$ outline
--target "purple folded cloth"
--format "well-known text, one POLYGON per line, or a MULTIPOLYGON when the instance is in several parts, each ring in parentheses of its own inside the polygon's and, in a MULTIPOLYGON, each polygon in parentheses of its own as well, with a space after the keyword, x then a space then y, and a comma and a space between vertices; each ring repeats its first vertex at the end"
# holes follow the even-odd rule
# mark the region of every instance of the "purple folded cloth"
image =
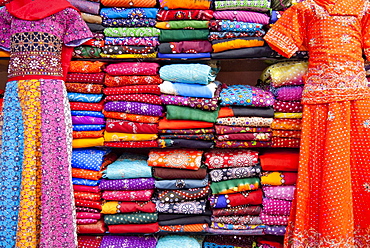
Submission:
POLYGON ((295 186, 291 185, 287 185, 289 186, 263 186, 263 190, 265 195, 265 197, 273 199, 287 200, 292 201, 294 197, 295 186))
POLYGON ((84 12, 92 14, 99 15, 100 7, 100 3, 96 2, 93 2, 85 0, 68 0, 71 4, 82 12, 84 12))
POLYGON ((263 213, 260 214, 260 219, 262 220, 263 224, 268 225, 288 225, 289 216, 277 215, 271 215, 263 213))
POLYGON ((267 235, 272 235, 281 236, 285 235, 286 230, 286 226, 266 226, 266 230, 265 228, 264 233, 267 235))
POLYGON ((267 214, 274 215, 282 215, 289 216, 292 205, 292 202, 290 201, 274 199, 264 198, 263 201, 262 206, 263 204, 263 208, 262 212, 267 214))
POLYGON ((135 178, 133 179, 112 180, 103 179, 100 181, 99 188, 101 190, 139 190, 154 189, 155 187, 155 179, 153 178, 135 178))
POLYGON ((164 111, 164 107, 160 105, 148 104, 149 103, 131 102, 120 101, 118 102, 107 102, 104 107, 105 112, 106 111, 119 112, 123 112, 133 114, 143 115, 158 116, 162 116, 164 111))
POLYGON ((104 236, 99 247, 101 248, 122 247, 126 247, 145 248, 155 248, 157 243, 156 238, 152 236, 104 236))
POLYGON ((227 230, 221 229, 207 228, 206 231, 210 233, 222 235, 263 235, 264 231, 264 229, 260 229, 242 230, 227 230))
POLYGON ((243 22, 255 23, 259 23, 265 25, 269 23, 270 17, 266 14, 256 12, 248 11, 236 11, 232 10, 234 11, 214 11, 213 14, 214 19, 221 20, 227 20, 243 22))
POLYGON ((72 116, 72 124, 92 124, 101 125, 105 124, 105 122, 104 118, 88 116, 72 116))
POLYGON ((299 86, 285 86, 277 88, 273 88, 272 90, 277 100, 286 101, 300 101, 302 97, 303 85, 299 86))

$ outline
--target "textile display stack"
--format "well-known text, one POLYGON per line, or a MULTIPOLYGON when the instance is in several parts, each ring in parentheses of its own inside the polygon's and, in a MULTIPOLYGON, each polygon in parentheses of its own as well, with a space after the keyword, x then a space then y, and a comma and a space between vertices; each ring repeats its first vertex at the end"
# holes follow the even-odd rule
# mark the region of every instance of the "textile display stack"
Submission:
POLYGON ((258 159, 259 155, 257 151, 245 149, 215 149, 205 152, 205 164, 210 170, 211 188, 212 194, 209 198, 210 204, 212 211, 211 224, 207 231, 211 233, 222 235, 262 235, 265 227, 262 222, 259 216, 261 211, 262 197, 262 190, 260 186, 260 179, 259 177, 261 168, 258 159))
POLYGON ((155 204, 151 201, 154 191, 155 185, 155 181, 152 175, 151 167, 149 167, 147 162, 148 156, 147 154, 124 152, 118 159, 109 165, 103 172, 103 178, 99 184, 99 188, 102 192, 102 197, 104 201, 102 208, 102 214, 104 214, 104 221, 108 228, 109 233, 118 233, 122 234, 129 233, 154 233, 158 232, 158 226, 156 209, 155 204))
POLYGON ((271 50, 265 44, 263 37, 265 33, 264 28, 265 25, 269 24, 270 18, 267 13, 270 9, 270 1, 258 1, 259 3, 255 4, 256 1, 215 1, 214 20, 211 20, 209 25, 210 33, 209 39, 212 43, 213 52, 212 57, 213 59, 226 58, 236 58, 257 57, 266 56, 266 52, 271 50))
POLYGON ((128 59, 133 58, 154 58, 158 55, 156 51, 158 43, 159 30, 155 28, 156 22, 156 17, 158 10, 156 7, 156 0, 134 1, 124 0, 120 1, 114 0, 100 0, 103 6, 99 14, 103 17, 103 21, 105 40, 105 45, 102 49, 101 57, 106 58, 124 58, 128 59))
POLYGON ((160 233, 200 233, 205 232, 210 221, 210 213, 207 209, 207 198, 210 190, 208 178, 205 168, 201 167, 201 163, 203 151, 194 149, 158 149, 149 151, 148 165, 152 167, 154 172, 156 192, 155 201, 158 214, 159 227, 160 233))
POLYGON ((159 147, 164 148, 168 147, 175 148, 194 148, 205 149, 214 147, 214 124, 218 115, 218 96, 221 89, 221 84, 214 82, 219 69, 205 64, 171 64, 162 66, 159 71, 159 75, 165 81, 159 86, 162 94, 161 99, 166 108, 166 117, 160 120, 158 128, 159 130, 159 147))
POLYGON ((102 39, 104 38, 103 33, 102 19, 99 14, 100 8, 100 0, 69 0, 70 3, 79 10, 80 10, 82 19, 84 20, 89 28, 93 32, 94 38, 86 42, 79 46, 74 48, 73 55, 74 58, 100 58, 101 48, 104 44, 102 39))
POLYGON ((78 234, 102 234, 106 232, 106 227, 103 220, 101 212, 102 206, 102 202, 101 193, 98 186, 102 176, 101 170, 103 170, 107 165, 111 163, 117 158, 116 154, 111 152, 109 149, 89 148, 80 148, 78 149, 73 149, 72 154, 72 179, 76 210, 77 226, 77 230, 78 234))
POLYGON ((264 88, 271 91, 274 95, 275 99, 274 108, 274 119, 271 127, 273 130, 272 147, 276 147, 299 148, 301 132, 301 122, 303 107, 301 103, 301 100, 303 88, 303 76, 307 71, 308 62, 304 61, 289 61, 287 62, 280 62, 270 66, 265 69, 260 78, 259 84, 264 88))
POLYGON ((68 98, 70 102, 73 128, 73 140, 72 142, 73 148, 78 148, 102 146, 104 142, 103 134, 105 125, 104 115, 102 114, 103 100, 103 85, 105 73, 102 70, 105 63, 97 61, 71 61, 65 85, 66 85, 68 98))
POLYGON ((215 128, 216 128, 216 148, 246 148, 269 147, 271 146, 271 124, 273 120, 273 111, 272 107, 274 103, 274 99, 271 93, 260 88, 248 85, 231 85, 221 90, 220 97, 221 101, 220 103, 221 107, 215 128))
POLYGON ((158 131, 157 129, 159 118, 163 116, 164 108, 161 104, 159 84, 163 82, 158 75, 159 64, 147 62, 138 63, 134 62, 122 62, 124 63, 111 64, 107 66, 105 70, 108 74, 105 79, 105 84, 107 87, 103 90, 106 95, 104 107, 104 114, 107 119, 106 126, 106 130, 104 134, 105 141, 104 145, 109 147, 124 148, 139 148, 158 147, 158 131))
POLYGON ((282 242, 288 223, 290 213, 292 206, 292 201, 294 196, 295 186, 297 179, 297 175, 299 156, 299 149, 283 148, 272 148, 270 149, 264 149, 259 156, 262 169, 261 182, 264 194, 263 207, 260 217, 264 225, 266 225, 265 234, 268 235, 281 236, 279 237, 272 238, 266 237, 260 237, 260 242, 269 241, 282 242))
POLYGON ((186 59, 205 58, 210 58, 210 53, 212 52, 212 48, 211 44, 208 40, 209 31, 208 28, 210 19, 212 18, 211 1, 207 0, 191 1, 193 0, 184 0, 180 1, 176 0, 161 0, 159 1, 161 9, 158 14, 156 27, 160 29, 160 34, 159 38, 160 44, 158 48, 158 57, 161 58, 186 59))

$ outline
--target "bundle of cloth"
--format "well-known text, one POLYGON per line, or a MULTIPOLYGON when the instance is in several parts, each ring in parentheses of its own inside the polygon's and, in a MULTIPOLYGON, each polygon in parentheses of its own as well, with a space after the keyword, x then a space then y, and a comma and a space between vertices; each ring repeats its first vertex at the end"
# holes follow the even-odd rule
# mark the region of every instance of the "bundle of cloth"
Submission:
POLYGON ((203 248, 212 248, 216 247, 223 248, 246 248, 255 247, 255 245, 257 240, 256 236, 252 236, 232 235, 210 235, 205 237, 203 244, 203 248))
POLYGON ((209 58, 212 51, 212 46, 208 39, 209 32, 208 28, 210 19, 212 18, 211 1, 207 0, 201 0, 197 1, 189 0, 180 1, 176 0, 160 0, 160 6, 161 8, 157 15, 157 22, 156 26, 160 31, 159 41, 161 43, 158 48, 158 58, 165 58, 189 59, 202 58, 209 58))
POLYGON ((158 75, 159 64, 147 62, 121 62, 123 63, 111 64, 104 69, 108 74, 105 79, 105 85, 107 86, 104 90, 105 95, 104 114, 107 119, 106 124, 106 130, 104 134, 104 145, 109 147, 124 148, 139 148, 158 147, 158 132, 157 128, 160 117, 163 116, 164 110, 160 96, 160 89, 159 84, 163 82, 158 75))
POLYGON ((161 99, 166 109, 166 116, 159 121, 159 146, 163 148, 169 147, 174 148, 197 148, 201 149, 212 148, 214 145, 214 124, 217 118, 219 110, 218 99, 222 86, 221 84, 215 81, 218 72, 218 68, 203 64, 172 64, 162 66, 159 71, 159 75, 163 81, 159 86, 161 93, 161 99))
MULTIPOLYGON (((156 248, 157 243, 157 239, 153 236, 152 235, 140 236, 115 236, 111 235, 113 236, 106 236, 102 237, 99 248, 111 248, 126 247, 145 248, 156 248)), ((90 246, 86 246, 86 248, 88 247, 90 248, 90 246)))
POLYGON ((72 150, 72 179, 76 210, 77 226, 78 234, 100 234, 105 233, 107 229, 104 223, 102 214, 100 213, 102 208, 102 199, 100 190, 98 185, 102 177, 102 170, 116 159, 117 159, 117 155, 108 149, 88 148, 80 148, 72 150))
POLYGON ((99 11, 103 19, 102 24, 104 27, 105 41, 105 45, 102 49, 101 56, 105 58, 155 58, 157 53, 159 30, 155 27, 156 23, 156 16, 158 12, 158 8, 155 8, 156 4, 156 0, 126 1, 105 0, 100 2, 102 2, 103 8, 99 11))
POLYGON ((98 61, 71 61, 65 84, 66 86, 68 98, 70 102, 73 128, 73 148, 80 148, 102 146, 104 142, 103 134, 105 125, 105 120, 102 112, 103 102, 103 96, 104 80, 105 74, 103 70, 105 63, 98 61))
POLYGON ((158 218, 155 205, 152 201, 154 191, 155 181, 152 175, 152 171, 147 162, 148 157, 147 153, 143 154, 128 152, 123 152, 118 159, 111 164, 102 172, 103 178, 99 185, 99 189, 102 190, 102 197, 104 201, 102 208, 102 212, 104 215, 104 221, 107 226, 110 233, 154 233, 158 232, 158 218))
POLYGON ((260 217, 264 225, 266 225, 265 234, 277 236, 284 236, 288 222, 294 196, 295 186, 297 178, 297 174, 299 158, 299 150, 290 148, 276 148, 272 149, 264 149, 259 156, 262 169, 261 182, 264 195, 263 202, 263 208, 260 217))
POLYGON ((271 125, 273 120, 274 112, 272 107, 274 103, 274 96, 269 92, 257 87, 248 85, 231 85, 221 90, 220 96, 220 106, 221 106, 215 127, 216 131, 216 148, 243 148, 266 147, 271 147, 271 125))
POLYGON ((161 233, 201 233, 205 232, 210 222, 210 212, 207 208, 207 200, 210 189, 206 168, 202 167, 201 163, 203 151, 194 149, 159 149, 149 151, 148 165, 153 167, 153 172, 155 179, 155 185, 156 189, 155 200, 158 217, 159 229, 161 233))
POLYGON ((222 235, 262 235, 265 228, 259 216, 261 211, 262 197, 263 194, 260 185, 260 177, 261 168, 258 163, 259 152, 246 149, 214 149, 204 153, 205 160, 204 163, 210 170, 209 174, 211 181, 210 186, 213 194, 209 197, 210 204, 212 211, 211 224, 207 232, 222 235))
POLYGON ((274 95, 275 101, 274 106, 274 119, 271 127, 273 132, 272 143, 272 147, 276 147, 299 148, 301 133, 301 123, 303 107, 301 102, 303 87, 303 76, 307 73, 308 62, 304 61, 287 61, 285 62, 280 62, 267 67, 263 72, 259 80, 259 85, 263 88, 270 91, 274 95))
POLYGON ((204 236, 188 235, 190 236, 181 235, 183 236, 177 235, 167 235, 159 238, 158 241, 156 248, 169 248, 167 247, 176 248, 182 248, 186 247, 191 248, 202 248, 203 240, 204 240, 204 236))

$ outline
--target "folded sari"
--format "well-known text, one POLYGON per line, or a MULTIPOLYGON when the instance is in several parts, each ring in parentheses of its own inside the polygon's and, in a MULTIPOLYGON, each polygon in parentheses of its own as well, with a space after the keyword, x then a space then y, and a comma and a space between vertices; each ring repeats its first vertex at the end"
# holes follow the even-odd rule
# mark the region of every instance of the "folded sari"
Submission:
MULTIPOLYGON (((160 96, 152 94, 127 94, 123 95, 111 95, 107 96, 104 100, 105 102, 116 101, 121 101, 136 102, 140 102, 153 104, 160 105, 162 104, 162 100, 161 100, 160 96)), ((130 87, 128 86, 122 86, 125 87, 130 87)))
POLYGON ((123 63, 109 64, 105 69, 105 70, 108 74, 113 76, 128 75, 156 75, 158 71, 159 65, 158 63, 142 62, 139 63, 135 62, 121 62, 123 63))
POLYGON ((68 92, 67 94, 68 98, 69 101, 74 102, 80 102, 93 103, 97 103, 101 101, 103 96, 103 94, 88 94, 72 92, 68 92))
POLYGON ((106 142, 123 141, 127 142, 128 141, 148 141, 155 140, 158 138, 157 134, 139 134, 127 133, 109 132, 105 131, 104 134, 104 141, 106 142))
POLYGON ((163 80, 182 83, 188 83, 207 84, 215 80, 218 69, 210 67, 211 66, 200 64, 174 64, 170 65, 166 65, 161 67, 159 71, 160 76, 163 80))
POLYGON ((145 235, 147 236, 104 236, 101 243, 100 248, 122 247, 126 247, 145 248, 156 248, 157 241, 155 237, 153 236, 145 235))
POLYGON ((166 21, 187 20, 211 20, 213 16, 213 10, 209 9, 183 9, 179 10, 169 9, 159 9, 158 13, 157 14, 157 20, 160 21, 166 21))
POLYGON ((217 135, 217 140, 221 141, 234 140, 245 140, 249 141, 253 140, 258 141, 270 141, 272 137, 272 133, 239 133, 237 134, 233 134, 217 135))
POLYGON ((102 53, 99 55, 103 58, 112 58, 123 59, 140 58, 155 58, 157 57, 157 53, 155 51, 154 53, 142 54, 106 54, 102 53))
POLYGON ((79 199, 75 199, 75 206, 85 207, 92 208, 96 209, 101 210, 101 201, 95 201, 79 199))
POLYGON ((187 134, 161 134, 160 136, 159 134, 159 139, 181 139, 198 140, 205 140, 207 141, 214 140, 214 135, 212 134, 195 134, 191 135, 187 134))
POLYGON ((78 235, 77 239, 78 243, 78 247, 83 248, 99 248, 103 237, 101 236, 86 236, 78 235))
POLYGON ((96 15, 88 13, 86 13, 82 12, 81 15, 82 18, 85 22, 90 23, 101 24, 102 22, 102 17, 100 15, 96 15))
POLYGON ((119 6, 113 6, 113 8, 101 8, 100 13, 100 15, 104 18, 118 18, 129 19, 146 18, 150 18, 155 19, 158 11, 158 8, 132 8, 131 6, 128 8, 116 8, 119 6))
POLYGON ((93 224, 97 223, 98 220, 96 219, 76 219, 76 224, 93 224))
POLYGON ((151 167, 148 166, 146 160, 142 160, 130 161, 125 160, 121 161, 122 160, 118 160, 107 166, 107 169, 102 172, 102 176, 103 178, 112 179, 122 179, 137 178, 141 178, 152 177, 152 172, 151 167))
POLYGON ((164 54, 172 54, 191 53, 207 53, 212 52, 212 46, 210 42, 208 41, 179 41, 181 42, 177 42, 161 43, 158 47, 158 52, 164 54))
POLYGON ((74 168, 86 169, 89 170, 100 171, 101 167, 102 164, 104 160, 104 156, 106 156, 110 151, 110 149, 104 149, 90 148, 88 149, 73 149, 72 152, 72 159, 71 166, 74 168))
POLYGON ((210 186, 212 190, 212 194, 227 194, 246 191, 251 190, 255 190, 259 188, 260 183, 260 179, 258 178, 243 178, 239 179, 232 179, 224 181, 216 182, 212 182, 210 186))
POLYGON ((103 50, 99 47, 85 46, 79 46, 74 48, 72 56, 74 58, 85 58, 89 59, 94 58, 99 58, 101 57, 100 54, 102 51, 103 50))
POLYGON ((83 116, 72 116, 72 124, 75 125, 81 124, 86 125, 104 125, 105 123, 105 122, 104 118, 97 117, 83 116))
POLYGON ((98 111, 77 111, 73 110, 75 111, 71 111, 71 115, 74 116, 84 116, 93 117, 104 118, 104 116, 102 112, 98 111))
POLYGON ((96 186, 91 186, 77 185, 73 185, 73 190, 76 192, 84 192, 99 193, 100 191, 98 187, 96 186))
POLYGON ((214 129, 210 128, 197 128, 199 129, 193 128, 195 129, 170 129, 158 130, 158 133, 161 134, 174 134, 183 135, 181 134, 188 135, 207 134, 212 134, 216 131, 214 129))
POLYGON ((106 118, 110 118, 114 119, 130 121, 136 122, 147 123, 158 123, 160 118, 160 117, 144 115, 131 114, 127 113, 117 112, 107 111, 103 111, 103 113, 106 118))
POLYGON ((221 223, 225 224, 238 225, 254 225, 267 224, 262 222, 259 216, 245 215, 247 216, 212 216, 211 219, 212 222, 221 224, 221 223))
POLYGON ((293 138, 287 137, 289 138, 277 137, 273 137, 272 139, 272 143, 271 147, 280 148, 299 148, 300 146, 300 138, 293 138))
POLYGON ((159 75, 149 76, 112 76, 107 74, 105 78, 104 84, 109 87, 125 86, 130 85, 157 85, 161 84, 163 80, 161 79, 160 79, 159 75))
POLYGON ((104 36, 103 34, 95 33, 96 36, 102 36, 100 37, 96 37, 86 41, 83 43, 81 44, 83 45, 95 47, 103 47, 105 45, 103 40, 104 36))
POLYGON ((111 46, 107 45, 101 49, 103 54, 106 55, 111 55, 138 54, 150 54, 155 52, 155 48, 154 47, 144 46, 111 46))
POLYGON ((107 229, 103 220, 99 220, 98 222, 93 224, 77 225, 77 233, 80 234, 102 234, 106 232, 107 230, 107 229))
POLYGON ((72 178, 72 181, 73 185, 77 185, 92 186, 96 186, 100 183, 99 182, 98 180, 93 180, 78 178, 72 178))
POLYGON ((178 20, 174 21, 158 22, 157 22, 155 26, 156 28, 163 29, 204 29, 208 28, 209 22, 210 21, 196 20, 178 20))
POLYGON ((227 134, 240 133, 244 133, 263 132, 271 132, 272 130, 271 128, 263 127, 241 127, 233 126, 219 125, 215 125, 216 134, 227 134))
POLYGON ((271 215, 263 213, 261 213, 260 217, 264 224, 267 225, 288 225, 289 216, 279 215, 271 215))
POLYGON ((235 150, 227 149, 229 150, 218 149, 214 149, 204 153, 205 160, 204 163, 209 169, 227 168, 232 167, 238 167, 253 166, 257 165, 258 161, 258 151, 249 150, 245 149, 239 150, 235 150))
POLYGON ((188 97, 196 97, 211 98, 215 97, 215 93, 217 88, 219 84, 214 83, 210 83, 206 85, 202 85, 196 84, 196 81, 193 81, 193 83, 173 83, 169 81, 164 81, 163 83, 159 85, 161 92, 161 93, 173 95, 177 96, 178 95, 188 97))
POLYGON ((104 136, 103 134, 104 130, 101 130, 97 131, 73 131, 72 134, 73 139, 77 139, 90 138, 99 138, 104 136))
POLYGON ((238 247, 239 248, 247 248, 252 247, 255 242, 255 237, 251 236, 244 236, 224 235, 209 235, 205 237, 205 239, 203 245, 204 248, 222 247, 234 248, 238 247))
POLYGON ((103 146, 104 142, 104 138, 102 137, 98 138, 87 138, 73 139, 72 142, 72 148, 88 148, 92 147, 103 146))
POLYGON ((287 113, 279 112, 275 112, 274 114, 274 118, 302 118, 302 113, 287 113))
POLYGON ((226 59, 247 58, 255 58, 268 57, 268 58, 273 56, 275 52, 268 46, 259 46, 257 47, 250 47, 237 49, 227 50, 222 52, 214 53, 211 54, 211 58, 214 59, 226 59))
POLYGON ((69 83, 80 83, 99 84, 103 84, 104 80, 105 73, 101 72, 93 73, 75 73, 69 72, 67 75, 66 82, 69 83))
POLYGON ((97 131, 101 130, 106 126, 103 124, 74 124, 72 125, 73 131, 97 131))
POLYGON ((243 37, 239 38, 232 38, 228 39, 216 40, 212 41, 212 48, 214 53, 220 52, 228 50, 244 48, 252 47, 256 47, 263 46, 264 44, 264 40, 260 37, 243 37))
POLYGON ((157 53, 157 57, 160 58, 177 59, 192 59, 205 58, 209 58, 211 57, 211 53, 187 53, 171 54, 157 53))
POLYGON ((296 86, 285 86, 276 88, 272 87, 271 86, 271 91, 275 96, 277 100, 284 101, 299 101, 302 99, 303 85, 300 85, 296 86))
POLYGON ((194 40, 208 40, 209 30, 207 29, 196 29, 192 30, 182 29, 174 30, 176 29, 169 30, 161 29, 160 32, 159 39, 160 43, 167 42, 191 41, 194 40))
POLYGON ((216 11, 217 10, 246 10, 262 12, 268 12, 270 9, 270 0, 219 0, 215 0, 214 2, 216 11))
POLYGON ((104 6, 111 7, 117 7, 132 8, 143 7, 148 8, 153 7, 158 3, 154 0, 100 0, 100 1, 104 6))
POLYGON ((206 149, 213 148, 214 146, 214 142, 212 141, 201 140, 189 139, 184 139, 175 138, 171 139, 158 139, 158 144, 160 148, 182 148, 201 149, 206 149))
POLYGON ((108 45, 126 45, 145 46, 156 46, 159 44, 158 37, 105 37, 105 44, 108 45))
POLYGON ((273 107, 276 112, 280 112, 297 113, 301 113, 303 110, 303 106, 300 101, 282 101, 276 100, 273 107))
POLYGON ((266 226, 262 224, 258 225, 247 225, 241 224, 243 225, 233 224, 228 224, 212 222, 210 226, 210 228, 216 229, 233 230, 249 230, 260 229, 264 229, 265 227, 266 226))
POLYGON ((100 111, 100 113, 103 109, 103 101, 99 103, 93 103, 75 102, 70 102, 70 106, 71 110, 76 110, 81 111, 85 110, 92 111, 100 111))
POLYGON ((162 203, 158 201, 156 203, 156 208, 158 213, 164 213, 185 214, 204 214, 206 211, 206 200, 198 200, 196 201, 190 201, 179 203, 162 203))
POLYGON ((87 93, 95 94, 99 94, 103 92, 103 86, 98 84, 77 83, 65 83, 66 88, 68 92, 87 93))
POLYGON ((215 31, 210 32, 208 39, 210 41, 228 39, 232 38, 249 37, 261 37, 265 35, 265 31, 263 30, 257 30, 259 31, 251 32, 234 32, 230 31, 226 32, 213 32, 215 31))
POLYGON ((199 223, 201 224, 197 224, 179 225, 173 225, 163 226, 159 226, 159 230, 160 232, 177 233, 188 233, 186 232, 193 233, 201 233, 206 232, 206 228, 208 227, 208 224, 207 224, 199 223))
POLYGON ((105 36, 114 37, 148 37, 159 36, 160 32, 160 30, 156 28, 152 27, 140 27, 136 28, 124 27, 109 27, 104 29, 104 34, 105 36))
POLYGON ((104 215, 104 222, 108 225, 130 224, 144 224, 153 223, 157 222, 157 213, 128 213, 126 214, 122 214, 104 215))
POLYGON ((265 197, 273 199, 289 200, 292 201, 294 197, 295 186, 262 186, 263 189, 265 197))
POLYGON ((128 201, 130 202, 112 201, 107 201, 103 203, 101 213, 104 214, 128 213, 143 212, 149 213, 153 213, 156 212, 156 208, 155 204, 151 201, 143 202, 134 202, 128 201))
POLYGON ((85 212, 96 213, 100 213, 100 210, 92 208, 86 207, 76 207, 76 212, 85 212))
POLYGON ((155 182, 154 178, 136 178, 134 179, 129 179, 113 180, 109 180, 103 179, 100 181, 99 188, 101 190, 117 190, 115 191, 124 190, 131 190, 131 191, 135 190, 139 190, 154 189, 155 187, 155 182))
POLYGON ((79 212, 77 213, 76 214, 76 218, 79 219, 99 219, 103 216, 99 213, 93 213, 83 212, 79 212))
POLYGON ((161 8, 172 9, 210 9, 212 1, 208 0, 189 0, 179 1, 163 0, 159 0, 160 6, 161 8))
POLYGON ((196 150, 192 149, 182 149, 174 150, 168 149, 166 150, 152 150, 149 152, 148 165, 154 167, 162 167, 182 169, 186 169, 197 170, 200 168, 203 151, 196 150))
POLYGON ((213 208, 228 208, 243 205, 249 204, 252 205, 258 205, 262 204, 262 196, 263 194, 261 189, 256 189, 258 190, 248 191, 237 193, 222 195, 211 195, 209 198, 210 206, 213 208))
POLYGON ((159 125, 155 124, 143 123, 126 121, 111 119, 107 119, 106 127, 106 131, 111 132, 128 133, 149 134, 157 133, 158 132, 157 127, 159 125))
POLYGON ((244 106, 263 107, 267 107, 272 106, 274 102, 274 98, 271 92, 266 91, 260 88, 248 85, 231 85, 226 88, 222 89, 220 94, 221 102, 220 106, 228 106, 233 105, 244 106))
POLYGON ((207 173, 207 169, 205 168, 200 168, 196 171, 192 170, 180 169, 168 168, 154 167, 153 170, 153 176, 157 179, 167 180, 178 179, 203 179, 205 178, 207 173))
POLYGON ((70 66, 68 70, 69 73, 98 73, 102 72, 102 67, 106 64, 105 62, 95 61, 94 62, 90 61, 71 61, 70 64, 70 66))
POLYGON ((260 30, 263 28, 263 24, 257 23, 252 23, 235 21, 225 20, 211 20, 209 24, 209 30, 212 31, 217 31, 230 32, 228 31, 237 32, 255 32, 260 30))
MULTIPOLYGON (((123 234, 126 233, 140 233, 145 234, 150 233, 154 233, 158 232, 159 228, 158 223, 150 223, 148 224, 126 224, 112 225, 108 225, 108 231, 111 233, 123 234)), ((140 246, 144 248, 149 247, 147 246, 140 246)), ((122 245, 122 243, 119 243, 119 245, 122 245)), ((133 247, 137 247, 139 246, 135 246, 133 247)))
POLYGON ((132 18, 128 19, 110 18, 104 18, 102 21, 102 25, 106 27, 153 27, 157 24, 156 19, 152 18, 132 18))
POLYGON ((264 234, 268 235, 283 236, 284 236, 286 232, 286 228, 287 226, 283 225, 285 226, 279 226, 275 225, 271 226, 267 225, 265 231, 264 229, 264 234))
MULTIPOLYGON (((178 214, 173 214, 179 216, 177 217, 173 217, 172 219, 158 220, 158 222, 160 226, 179 225, 199 224, 201 224, 205 223, 210 224, 210 216, 208 215, 190 215, 182 214, 184 215, 178 214)), ((158 218, 159 217, 164 215, 168 215, 166 214, 159 214, 158 218)))
POLYGON ((220 236, 223 235, 264 235, 264 228, 255 229, 243 230, 230 230, 211 228, 207 228, 207 232, 212 234, 216 234, 220 236))
POLYGON ((212 209, 212 214, 214 217, 219 216, 231 216, 236 217, 234 216, 253 215, 259 215, 262 209, 261 206, 243 205, 227 208, 212 209))
POLYGON ((181 128, 186 129, 190 129, 197 128, 195 129, 204 128, 211 128, 215 125, 213 123, 201 121, 183 120, 169 120, 165 118, 164 118, 159 121, 158 129, 181 129, 181 128))
POLYGON ((166 118, 169 120, 188 120, 203 121, 212 123, 216 122, 218 114, 218 109, 214 111, 204 111, 200 109, 196 109, 188 107, 179 106, 173 105, 167 105, 166 108, 166 118))
POLYGON ((265 171, 297 171, 298 169, 299 157, 299 150, 297 149, 268 149, 261 153, 259 157, 262 168, 265 171))
MULTIPOLYGON (((160 238, 159 239, 156 248, 169 248, 167 247, 176 248, 180 248, 184 247, 193 248, 201 248, 202 246, 203 237, 187 236, 171 235, 167 235, 160 238)), ((188 231, 187 227, 185 225, 183 229, 184 231, 188 231)), ((196 230, 197 229, 193 227, 192 229, 196 230)), ((164 229, 162 230, 160 231, 164 231, 164 229)))
POLYGON ((89 170, 76 168, 72 168, 72 177, 77 178, 81 178, 93 180, 97 180, 101 179, 102 175, 103 174, 99 171, 89 170))
POLYGON ((104 108, 104 110, 109 111, 119 112, 123 112, 131 114, 143 115, 158 116, 162 116, 164 111, 164 110, 163 106, 159 105, 149 104, 145 103, 133 102, 119 101, 121 102, 109 102, 105 103, 104 108))
POLYGON ((186 190, 187 189, 175 190, 159 190, 155 193, 157 194, 156 199, 161 202, 164 203, 182 202, 187 201, 191 201, 201 199, 203 199, 207 197, 210 191, 210 186, 205 186, 207 187, 199 188, 193 188, 186 190))
MULTIPOLYGON (((227 117, 223 118, 217 118, 217 122, 216 123, 220 125, 240 126, 257 127, 269 127, 273 128, 273 122, 275 122, 276 121, 272 118, 254 117, 227 117)), ((284 119, 279 119, 282 120, 286 120, 284 119)))
POLYGON ((74 194, 75 199, 87 200, 96 201, 100 201, 101 199, 101 194, 99 193, 85 192, 81 192, 75 191, 74 194))
POLYGON ((202 188, 206 187, 209 183, 208 176, 207 176, 201 180, 199 179, 191 179, 163 180, 156 180, 155 183, 155 187, 158 189, 185 189, 202 188))
POLYGON ((232 179, 245 178, 255 177, 259 177, 259 176, 261 172, 261 166, 257 165, 256 166, 240 167, 232 168, 216 169, 210 170, 209 174, 213 182, 218 182, 232 179))
POLYGON ((271 107, 253 107, 235 106, 231 105, 231 106, 226 107, 221 107, 219 113, 219 118, 226 117, 262 117, 269 118, 274 117, 274 109, 271 107))
POLYGON ((159 146, 157 141, 140 141, 128 142, 124 142, 120 141, 122 142, 104 142, 104 146, 108 147, 123 148, 158 148, 159 146))
POLYGON ((260 13, 251 11, 214 11, 213 15, 214 19, 219 20, 228 20, 240 22, 246 22, 263 24, 264 25, 269 24, 269 19, 270 19, 268 15, 264 13, 260 13))
POLYGON ((289 138, 293 138, 300 139, 301 137, 301 133, 303 133, 299 130, 273 130, 272 132, 272 136, 277 137, 289 138))
POLYGON ((274 171, 272 172, 263 172, 261 175, 261 184, 264 185, 272 186, 289 185, 293 185, 296 183, 297 179, 297 173, 295 172, 280 172, 274 171))
POLYGON ((81 11, 82 12, 90 13, 93 14, 97 15, 99 14, 100 4, 98 3, 93 2, 85 0, 70 0, 69 2, 75 7, 81 11))
POLYGON ((264 198, 262 203, 263 207, 262 213, 268 214, 271 215, 281 215, 289 217, 290 211, 291 211, 292 203, 291 201, 282 200, 274 199, 264 198))

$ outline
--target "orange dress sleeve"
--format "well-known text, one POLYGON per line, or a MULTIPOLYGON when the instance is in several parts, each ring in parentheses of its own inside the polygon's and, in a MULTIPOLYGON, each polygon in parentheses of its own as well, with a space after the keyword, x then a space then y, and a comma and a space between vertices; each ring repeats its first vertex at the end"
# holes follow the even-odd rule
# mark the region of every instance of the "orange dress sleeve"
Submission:
POLYGON ((370 4, 368 4, 367 8, 363 17, 361 21, 362 29, 362 40, 364 53, 367 61, 370 61, 370 20, 370 4))
POLYGON ((264 37, 269 46, 280 54, 288 58, 289 58, 298 50, 302 47, 306 47, 305 42, 306 33, 305 10, 303 4, 298 4, 291 7, 284 12, 282 16, 272 27, 267 33, 264 37))

